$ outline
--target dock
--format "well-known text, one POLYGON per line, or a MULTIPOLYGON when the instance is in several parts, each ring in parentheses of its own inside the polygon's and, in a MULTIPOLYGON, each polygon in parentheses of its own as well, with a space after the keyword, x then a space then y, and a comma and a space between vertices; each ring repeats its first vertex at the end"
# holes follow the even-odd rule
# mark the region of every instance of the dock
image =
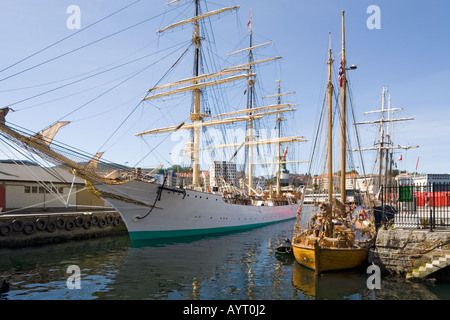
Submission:
POLYGON ((102 210, 104 211, 43 212, 38 212, 9 215, 0 215, 0 248, 14 248, 52 244, 66 242, 73 240, 77 240, 127 234, 127 229, 120 215, 115 211, 102 210))
POLYGON ((435 230, 432 232, 426 229, 395 229, 391 230, 381 229, 378 232, 375 247, 369 254, 369 263, 373 263, 380 267, 383 273, 390 275, 405 277, 409 281, 422 282, 431 279, 446 279, 450 278, 448 273, 450 262, 450 231, 447 229, 435 230))

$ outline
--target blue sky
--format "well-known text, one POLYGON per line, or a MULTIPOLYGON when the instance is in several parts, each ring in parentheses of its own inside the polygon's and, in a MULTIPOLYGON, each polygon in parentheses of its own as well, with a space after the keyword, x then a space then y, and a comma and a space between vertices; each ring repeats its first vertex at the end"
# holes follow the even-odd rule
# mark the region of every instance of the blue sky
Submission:
MULTIPOLYGON (((432 173, 450 173, 450 122, 448 93, 450 89, 450 3, 446 0, 418 1, 359 0, 279 1, 261 0, 221 1, 207 2, 210 10, 229 5, 240 5, 238 13, 224 14, 220 20, 213 19, 212 24, 217 34, 215 41, 219 49, 234 50, 244 47, 242 43, 232 43, 233 37, 240 41, 245 35, 249 12, 251 8, 256 44, 272 40, 276 42, 261 58, 274 54, 284 56, 280 63, 272 64, 264 88, 267 94, 275 90, 275 79, 282 77, 284 91, 297 91, 290 101, 302 103, 294 117, 296 135, 303 135, 312 141, 318 110, 321 106, 326 79, 325 73, 328 43, 328 31, 332 33, 333 57, 337 71, 340 51, 341 11, 346 11, 347 64, 358 64, 358 69, 349 73, 355 111, 358 121, 373 120, 371 116, 363 116, 362 112, 380 109, 382 87, 388 87, 393 107, 401 107, 405 110, 397 113, 396 117, 412 117, 416 120, 396 124, 394 140, 396 145, 420 145, 419 149, 396 152, 396 159, 402 154, 403 161, 397 163, 399 169, 413 171, 420 156, 418 171, 432 173), (381 29, 368 30, 366 23, 370 16, 366 9, 371 5, 378 5, 381 13, 381 29)), ((20 74, 15 74, 112 33, 169 10, 164 1, 154 0, 141 1, 120 13, 86 30, 88 25, 135 1, 131 0, 42 0, 38 2, 30 0, 3 0, 0 4, 0 70, 67 36, 72 37, 45 51, 0 73, 0 98, 3 106, 9 106, 18 111, 7 116, 9 121, 35 131, 41 130, 60 118, 74 122, 61 131, 56 139, 92 153, 106 149, 105 157, 114 162, 133 164, 145 157, 142 165, 148 167, 165 161, 170 150, 165 141, 161 143, 158 153, 147 157, 149 145, 154 146, 161 142, 150 140, 144 141, 133 134, 149 128, 178 124, 179 119, 149 105, 139 108, 110 140, 114 131, 139 102, 147 90, 157 83, 163 72, 159 67, 142 68, 162 59, 161 64, 170 65, 177 57, 168 50, 118 69, 35 98, 31 97, 79 79, 93 70, 126 61, 162 50, 164 46, 176 46, 191 33, 190 29, 167 33, 166 38, 158 38, 156 30, 191 14, 183 5, 187 0, 181 0, 181 13, 173 11, 102 41, 20 74), (70 15, 66 11, 70 5, 77 5, 81 10, 81 33, 67 28, 66 22, 70 15), (139 74, 116 88, 111 88, 139 70, 139 74), (87 119, 87 115, 97 113, 103 115, 87 119), (79 111, 65 117, 72 110, 83 107, 79 111)), ((377 128, 373 126, 360 127, 364 147, 372 146, 376 138, 377 128)), ((298 149, 301 160, 309 158, 311 141, 298 149)), ((176 109, 175 113, 188 112, 190 105, 176 109)), ((374 154, 367 154, 366 162, 374 162, 374 154)), ((192 72, 187 67, 176 72, 192 72)), ((169 100, 163 108, 171 108, 169 100)), ((306 165, 298 171, 308 171, 306 165)), ((8 156, 4 152, 0 158, 8 156)))

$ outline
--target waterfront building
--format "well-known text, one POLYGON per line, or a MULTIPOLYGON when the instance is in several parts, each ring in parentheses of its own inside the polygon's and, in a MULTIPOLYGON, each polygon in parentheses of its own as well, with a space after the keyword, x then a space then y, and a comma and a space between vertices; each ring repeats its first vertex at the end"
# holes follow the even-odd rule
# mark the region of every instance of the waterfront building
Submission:
POLYGON ((26 211, 37 211, 58 210, 70 208, 77 209, 91 209, 99 207, 105 207, 105 202, 89 192, 86 188, 85 181, 68 173, 67 171, 59 168, 43 168, 31 162, 15 162, 7 160, 0 160, 0 212, 15 210, 26 211))
POLYGON ((265 190, 266 182, 266 181, 265 177, 262 176, 258 176, 260 177, 255 178, 253 182, 253 187, 256 191, 258 189, 262 190, 265 190))
POLYGON ((442 183, 449 184, 450 182, 450 174, 419 174, 417 175, 412 175, 411 177, 414 184, 425 185, 429 185, 435 183, 439 183, 444 184, 442 183))
MULTIPOLYGON (((321 191, 328 190, 328 176, 329 175, 325 174, 324 175, 320 175, 314 176, 312 180, 314 185, 316 186, 316 189, 321 191)), ((332 178, 333 188, 336 192, 339 189, 340 185, 340 176, 333 174, 332 178)))
POLYGON ((214 161, 210 166, 210 187, 221 187, 225 185, 224 180, 230 185, 235 186, 237 185, 236 164, 231 162, 223 161, 214 161))

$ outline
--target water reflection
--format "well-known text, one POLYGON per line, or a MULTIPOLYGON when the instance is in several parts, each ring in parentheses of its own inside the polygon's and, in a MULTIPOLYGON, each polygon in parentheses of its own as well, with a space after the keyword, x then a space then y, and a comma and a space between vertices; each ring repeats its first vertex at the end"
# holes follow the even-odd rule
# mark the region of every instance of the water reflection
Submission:
POLYGON ((344 299, 370 299, 372 294, 366 285, 367 276, 359 269, 349 271, 345 271, 337 273, 325 273, 320 276, 316 276, 313 270, 311 270, 302 266, 297 263, 294 263, 293 268, 293 274, 292 283, 306 298, 311 299, 341 300, 344 299))
POLYGON ((110 238, 94 239, 87 241, 75 241, 68 243, 29 248, 15 249, 0 249, 0 282, 5 281, 9 282, 9 291, 1 295, 2 299, 86 299, 94 299, 98 293, 105 288, 108 282, 112 281, 125 257, 129 242, 128 236, 119 236, 110 238), (77 265, 81 268, 82 290, 68 290, 67 285, 67 279, 70 275, 66 271, 69 265, 77 265))
POLYGON ((95 299, 172 300, 257 300, 368 299, 386 300, 405 299, 449 299, 450 285, 429 286, 409 283, 401 279, 382 279, 382 290, 370 291, 366 285, 367 276, 364 270, 324 274, 317 278, 313 271, 299 265, 291 255, 277 253, 276 249, 286 238, 290 238, 295 220, 255 229, 212 236, 205 236, 149 241, 130 242, 128 236, 122 236, 79 241, 42 247, 11 250, 0 248, 0 283, 6 279, 10 284, 9 292, 0 295, 0 299, 91 300, 95 299), (66 281, 69 275, 66 271, 69 265, 78 265, 81 270, 81 290, 68 290, 66 281))
POLYGON ((285 287, 279 284, 285 279, 280 279, 280 274, 284 277, 285 271, 273 256, 278 239, 272 235, 264 238, 254 236, 262 233, 262 229, 243 232, 237 232, 212 236, 181 238, 168 241, 132 242, 128 250, 125 261, 114 283, 110 285, 109 291, 102 294, 102 298, 119 297, 125 299, 259 299, 280 297, 285 287), (274 290, 266 290, 270 286, 274 290))

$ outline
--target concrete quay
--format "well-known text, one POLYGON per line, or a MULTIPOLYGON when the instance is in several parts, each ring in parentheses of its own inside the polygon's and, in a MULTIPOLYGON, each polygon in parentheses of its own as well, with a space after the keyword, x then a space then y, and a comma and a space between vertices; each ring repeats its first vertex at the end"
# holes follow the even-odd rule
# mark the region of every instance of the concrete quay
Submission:
POLYGON ((0 215, 0 248, 14 248, 52 244, 70 241, 123 234, 127 234, 127 230, 125 225, 119 214, 114 210, 108 211, 104 210, 102 211, 86 211, 64 212, 39 212, 8 215, 0 215))
POLYGON ((369 263, 373 263, 380 267, 381 271, 385 274, 405 276, 408 280, 415 281, 421 281, 438 278, 444 280, 450 280, 450 230, 446 229, 430 231, 425 229, 395 229, 391 230, 381 229, 378 232, 375 247, 369 254, 369 263))

